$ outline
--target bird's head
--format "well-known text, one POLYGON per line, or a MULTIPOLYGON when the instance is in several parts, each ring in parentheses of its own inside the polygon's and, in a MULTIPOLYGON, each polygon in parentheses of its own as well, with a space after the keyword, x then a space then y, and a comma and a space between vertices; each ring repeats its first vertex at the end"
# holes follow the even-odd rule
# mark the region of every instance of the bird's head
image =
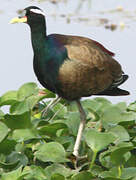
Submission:
POLYGON ((45 16, 43 11, 39 8, 35 6, 32 6, 28 7, 21 11, 21 13, 19 17, 14 18, 9 22, 13 24, 14 23, 26 23, 30 25, 30 26, 33 25, 37 25, 43 23, 45 20, 45 16))

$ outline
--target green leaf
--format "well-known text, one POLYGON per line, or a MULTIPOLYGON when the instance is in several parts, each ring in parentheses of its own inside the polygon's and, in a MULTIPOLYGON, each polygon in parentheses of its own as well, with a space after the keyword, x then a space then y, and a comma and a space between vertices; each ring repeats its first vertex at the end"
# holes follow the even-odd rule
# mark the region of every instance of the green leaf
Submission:
POLYGON ((30 166, 25 166, 23 170, 23 173, 28 174, 25 178, 27 179, 25 180, 29 179, 28 180, 30 179, 31 180, 47 180, 46 177, 46 176, 45 172, 43 168, 39 166, 32 165, 30 166))
POLYGON ((0 122, 0 142, 6 137, 9 131, 8 127, 4 124, 5 123, 0 122))
POLYGON ((15 152, 14 150, 11 154, 6 157, 6 161, 9 163, 19 162, 18 163, 18 167, 22 166, 20 165, 26 166, 28 163, 28 159, 26 155, 20 152, 15 152))
POLYGON ((47 167, 45 170, 45 172, 47 176, 48 180, 50 180, 52 175, 57 174, 62 174, 65 178, 70 176, 75 173, 73 170, 67 168, 63 165, 55 163, 53 164, 52 165, 47 167))
POLYGON ((28 128, 30 129, 17 129, 13 131, 12 138, 18 142, 21 142, 32 139, 38 139, 39 137, 37 136, 39 136, 36 130, 32 129, 28 128))
POLYGON ((32 82, 28 83, 26 83, 20 87, 17 93, 18 100, 21 101, 25 100, 26 98, 33 95, 37 95, 38 93, 38 88, 36 84, 32 82))
POLYGON ((121 178, 124 179, 129 179, 136 176, 136 167, 130 167, 126 168, 123 168, 122 171, 121 178))
POLYGON ((119 106, 113 105, 109 107, 105 109, 105 110, 102 115, 102 117, 101 117, 104 128, 106 128, 106 129, 110 127, 114 126, 121 122, 128 121, 132 121, 136 119, 136 113, 132 112, 128 112, 120 111, 122 110, 118 107, 119 106))
POLYGON ((82 172, 78 173, 78 174, 73 176, 71 179, 72 180, 92 180, 90 179, 94 180, 94 178, 90 172, 82 172))
POLYGON ((125 142, 118 144, 118 146, 114 147, 111 154, 111 160, 113 164, 118 165, 116 166, 122 165, 126 162, 124 154, 133 149, 133 144, 131 143, 123 143, 125 142))
POLYGON ((64 123, 68 126, 70 133, 75 136, 77 135, 78 130, 80 122, 80 117, 78 112, 71 112, 67 113, 68 114, 64 117, 67 118, 62 122, 64 123))
POLYGON ((116 167, 113 168, 109 171, 105 171, 100 174, 100 178, 101 177, 108 180, 110 179, 117 180, 115 179, 125 180, 125 179, 127 180, 131 178, 136 176, 136 168, 134 167, 126 168, 122 168, 121 170, 121 174, 119 174, 119 169, 116 167))
POLYGON ((14 115, 21 115, 22 114, 30 111, 29 107, 26 101, 25 100, 23 101, 14 103, 11 107, 10 109, 10 113, 14 115))
POLYGON ((110 158, 111 153, 110 149, 105 151, 101 153, 100 154, 99 159, 103 167, 105 167, 109 169, 113 167, 113 163, 111 161, 111 156, 110 158))
POLYGON ((136 102, 134 102, 130 104, 127 108, 129 111, 133 111, 136 112, 136 102))
POLYGON ((42 161, 45 162, 67 162, 70 160, 66 159, 66 154, 65 150, 62 145, 56 142, 51 142, 49 143, 48 143, 41 145, 39 149, 35 154, 36 158, 37 158, 42 161))
POLYGON ((0 168, 2 168, 7 170, 11 170, 15 168, 16 168, 19 163, 19 160, 18 160, 16 161, 15 161, 11 163, 6 163, 0 162, 0 168))
POLYGON ((103 105, 111 105, 111 103, 108 99, 101 97, 97 97, 93 99, 96 101, 97 101, 97 102, 102 104, 103 105))
POLYGON ((4 94, 4 95, 0 97, 0 106, 9 105, 11 105, 17 101, 17 91, 8 91, 8 92, 4 94))
POLYGON ((51 178, 51 180, 65 180, 65 177, 63 175, 59 174, 53 174, 51 178))
POLYGON ((8 127, 9 128, 12 130, 17 129, 23 129, 32 127, 31 120, 30 118, 32 117, 30 115, 32 114, 29 112, 25 112, 24 114, 18 115, 12 115, 6 114, 5 117, 5 123, 8 127))
POLYGON ((117 180, 115 179, 120 179, 119 172, 118 168, 116 167, 112 168, 111 167, 110 171, 103 171, 100 175, 101 178, 104 179, 111 180, 109 179, 117 180))
POLYGON ((117 106, 121 111, 125 111, 127 109, 127 105, 126 102, 120 102, 116 104, 116 108, 117 106))
POLYGON ((90 148, 94 151, 92 152, 97 152, 103 149, 111 143, 112 143, 116 140, 115 136, 110 133, 102 133, 97 131, 93 129, 90 129, 86 131, 84 135, 85 139, 85 140, 90 148))
POLYGON ((59 129, 64 129, 68 127, 63 123, 51 123, 53 124, 49 124, 41 128, 39 128, 39 131, 40 135, 47 135, 52 136, 56 136, 56 134, 59 129))
MULTIPOLYGON (((2 176, 1 180, 19 180, 19 177, 20 178, 26 175, 22 173, 22 167, 19 168, 13 171, 5 173, 2 174, 2 176)), ((23 180, 21 178, 20 180, 23 180)))
POLYGON ((124 141, 129 141, 130 139, 130 137, 127 131, 123 126, 117 125, 117 126, 110 128, 109 131, 111 133, 116 137, 117 137, 116 143, 118 143, 124 141))
POLYGON ((7 154, 5 155, 9 154, 14 150, 16 143, 14 140, 8 139, 4 139, 0 144, 0 153, 7 154))

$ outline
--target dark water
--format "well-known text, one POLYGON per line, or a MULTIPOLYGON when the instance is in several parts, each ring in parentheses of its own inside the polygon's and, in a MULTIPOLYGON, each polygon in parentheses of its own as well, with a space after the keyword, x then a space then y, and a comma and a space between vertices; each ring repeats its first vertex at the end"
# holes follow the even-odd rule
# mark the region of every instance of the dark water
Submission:
POLYGON ((2 11, 0 15, 0 24, 1 22, 0 31, 0 68, 0 96, 7 91, 17 89, 24 83, 31 81, 38 82, 33 72, 32 64, 33 54, 30 39, 30 34, 29 27, 24 24, 17 24, 13 25, 9 24, 10 19, 17 15, 16 12, 18 9, 23 8, 30 5, 36 5, 44 9, 47 16, 47 21, 48 33, 53 33, 72 34, 85 36, 96 40, 102 43, 106 47, 110 50, 116 53, 115 59, 116 59, 120 62, 122 66, 124 71, 130 76, 129 80, 124 84, 121 87, 131 92, 131 95, 126 97, 113 97, 109 98, 113 102, 117 102, 122 101, 131 102, 136 100, 136 34, 136 0, 100 0, 92 0, 91 9, 88 9, 88 4, 84 3, 83 7, 80 11, 83 17, 94 17, 94 22, 84 23, 85 22, 79 23, 74 16, 70 24, 67 24, 65 19, 58 16, 56 18, 52 17, 52 14, 58 14, 56 15, 71 13, 75 12, 77 5, 76 1, 69 0, 67 6, 63 2, 57 7, 47 2, 43 3, 36 3, 35 1, 19 0, 21 1, 13 0, 1 0, 1 4, 0 11, 2 11), (119 28, 115 31, 111 31, 106 29, 102 26, 98 26, 96 18, 107 18, 113 23, 118 24, 122 22, 126 25, 123 31, 119 28), (120 13, 107 12, 110 10, 115 9, 119 6, 121 6, 128 12, 124 13, 120 13), (104 11, 106 13, 100 13, 104 11))

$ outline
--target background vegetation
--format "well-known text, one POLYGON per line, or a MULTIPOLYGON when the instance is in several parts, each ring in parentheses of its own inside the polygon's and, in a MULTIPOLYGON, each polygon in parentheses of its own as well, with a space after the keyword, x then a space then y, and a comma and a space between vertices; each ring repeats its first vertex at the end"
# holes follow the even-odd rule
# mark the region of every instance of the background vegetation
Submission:
POLYGON ((16 91, 10 91, 1 96, 0 101, 0 107, 7 105, 9 106, 9 112, 5 113, 0 110, 0 175, 2 180, 53 180, 89 180, 93 179, 122 180, 136 180, 136 123, 136 101, 127 106, 125 102, 121 102, 117 104, 113 104, 106 99, 102 98, 87 99, 82 101, 83 106, 87 114, 87 121, 85 130, 83 136, 80 151, 81 158, 79 159, 77 165, 75 158, 72 154, 74 144, 80 120, 78 111, 75 104, 62 101, 55 106, 45 117, 41 117, 41 110, 49 103, 42 100, 44 99, 55 98, 54 94, 46 90, 39 90, 35 83, 28 83, 23 85, 16 91))

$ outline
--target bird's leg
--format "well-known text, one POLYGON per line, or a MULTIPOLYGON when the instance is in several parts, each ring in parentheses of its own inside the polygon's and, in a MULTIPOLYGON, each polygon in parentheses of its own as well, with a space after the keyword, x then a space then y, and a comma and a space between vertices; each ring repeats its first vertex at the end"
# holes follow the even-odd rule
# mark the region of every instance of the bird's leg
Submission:
POLYGON ((74 154, 77 158, 79 154, 79 148, 82 136, 82 133, 85 126, 86 120, 86 114, 81 104, 80 100, 78 100, 76 101, 78 108, 78 109, 80 113, 80 119, 81 119, 78 131, 76 141, 74 147, 73 155, 74 154))
POLYGON ((45 115, 48 111, 48 110, 52 108, 60 101, 61 97, 60 98, 57 94, 56 98, 51 101, 47 106, 47 107, 42 110, 42 116, 46 116, 45 115))

